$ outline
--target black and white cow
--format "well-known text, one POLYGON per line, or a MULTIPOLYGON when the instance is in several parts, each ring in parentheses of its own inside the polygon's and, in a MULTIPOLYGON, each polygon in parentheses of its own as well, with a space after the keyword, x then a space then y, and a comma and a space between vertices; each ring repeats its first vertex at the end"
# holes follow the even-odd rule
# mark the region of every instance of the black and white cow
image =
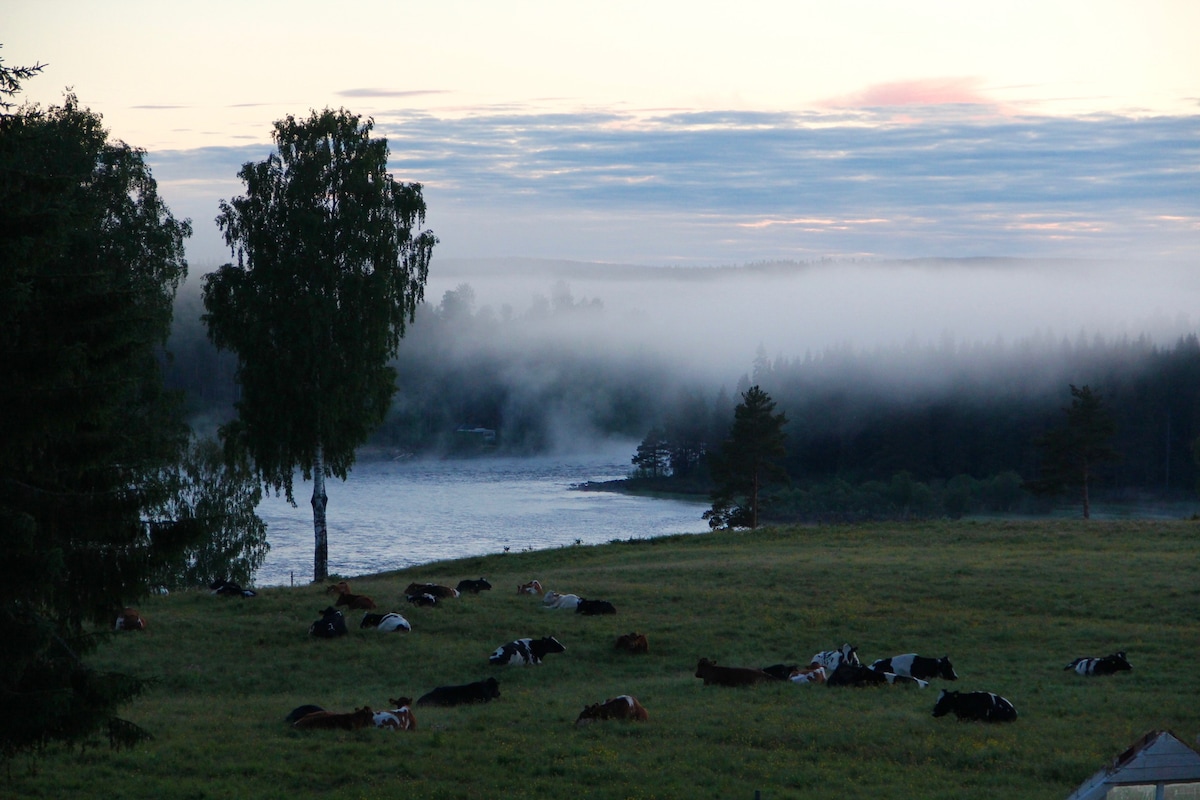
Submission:
POLYGON ((309 634, 321 638, 333 638, 346 635, 347 629, 343 614, 339 611, 332 607, 328 607, 321 612, 321 618, 310 625, 309 634))
POLYGON ((223 578, 213 581, 210 585, 213 594, 224 596, 238 596, 244 598, 256 597, 256 593, 254 590, 244 589, 239 584, 231 582, 223 578))
POLYGON ((419 607, 436 607, 438 603, 438 598, 432 594, 426 593, 420 593, 418 594, 410 594, 406 595, 406 600, 411 603, 419 607))
POLYGON ((861 687, 886 684, 893 685, 915 685, 920 688, 928 687, 928 681, 912 677, 877 670, 858 664, 852 664, 847 661, 843 661, 827 676, 826 685, 830 687, 848 686, 855 687, 861 687))
POLYGON ((1011 722, 1017 719, 1017 711, 1011 702, 1002 696, 989 692, 962 692, 942 690, 932 712, 933 717, 941 717, 953 711, 958 720, 992 722, 1011 722))
POLYGON ((481 577, 479 580, 465 579, 459 582, 455 588, 458 593, 467 593, 478 594, 479 592, 492 589, 492 585, 485 579, 481 577))
POLYGON ((603 600, 590 600, 581 598, 575 609, 576 613, 584 615, 610 615, 618 613, 611 602, 603 600))
POLYGON ((360 628, 374 628, 382 632, 411 632, 411 625, 402 615, 392 612, 382 614, 378 613, 366 612, 360 623, 360 628))
POLYGON ((1066 666, 1063 670, 1072 670, 1080 675, 1091 676, 1111 675, 1121 671, 1128 671, 1133 669, 1123 650, 1103 657, 1085 657, 1076 659, 1066 666))
POLYGON ((485 703, 500 697, 499 682, 493 677, 486 680, 462 685, 441 686, 434 689, 417 700, 415 705, 452 706, 474 703, 485 703))
POLYGON ((493 665, 534 665, 541 664, 543 659, 549 654, 565 652, 565 647, 553 637, 545 637, 540 639, 524 638, 507 643, 497 648, 489 658, 489 663, 493 665))
POLYGON ((957 680, 957 676, 950 662, 948 657, 935 658, 921 656, 910 653, 877 660, 870 665, 870 669, 925 680, 939 678, 950 681, 957 680))
POLYGON ((825 668, 831 674, 841 663, 845 662, 856 666, 861 665, 856 648, 846 642, 840 649, 822 651, 817 653, 810 659, 810 663, 814 663, 825 668))

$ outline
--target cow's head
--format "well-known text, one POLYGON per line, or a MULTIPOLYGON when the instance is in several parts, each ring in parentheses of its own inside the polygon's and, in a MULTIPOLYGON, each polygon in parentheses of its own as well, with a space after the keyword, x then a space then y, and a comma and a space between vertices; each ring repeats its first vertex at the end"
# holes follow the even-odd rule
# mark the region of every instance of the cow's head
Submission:
POLYGON ((947 655, 939 659, 937 665, 937 676, 945 680, 952 681, 957 680, 958 677, 947 655))
POLYGON ((942 690, 935 704, 932 714, 935 717, 941 717, 953 710, 959 694, 957 691, 952 691, 942 690))
POLYGON ((1132 666, 1128 660, 1124 651, 1119 651, 1107 657, 1107 660, 1116 671, 1123 671, 1132 670, 1132 666))
POLYGON ((491 677, 484 682, 485 689, 484 692, 485 696, 489 698, 500 698, 500 692, 497 678, 491 677))
POLYGON ((565 646, 560 643, 557 639, 552 636, 548 637, 543 637, 540 641, 545 653, 560 653, 565 652, 565 646))

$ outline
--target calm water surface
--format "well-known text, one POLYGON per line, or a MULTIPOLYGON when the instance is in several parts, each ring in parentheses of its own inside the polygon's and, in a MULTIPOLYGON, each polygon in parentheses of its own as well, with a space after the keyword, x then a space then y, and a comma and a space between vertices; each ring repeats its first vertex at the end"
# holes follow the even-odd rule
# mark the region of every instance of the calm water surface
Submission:
MULTIPOLYGON (((529 549, 546 549, 575 543, 596 544, 614 540, 708 531, 707 523, 700 518, 707 503, 634 497, 608 492, 583 492, 570 488, 582 482, 617 479, 628 475, 633 446, 585 455, 530 458, 386 461, 359 462, 344 483, 337 479, 327 482, 330 574, 352 576, 396 569, 438 560, 529 549)), ((282 498, 264 498, 257 512, 267 524, 271 551, 255 579, 259 587, 311 581, 313 560, 312 483, 296 480, 294 509, 282 498)))

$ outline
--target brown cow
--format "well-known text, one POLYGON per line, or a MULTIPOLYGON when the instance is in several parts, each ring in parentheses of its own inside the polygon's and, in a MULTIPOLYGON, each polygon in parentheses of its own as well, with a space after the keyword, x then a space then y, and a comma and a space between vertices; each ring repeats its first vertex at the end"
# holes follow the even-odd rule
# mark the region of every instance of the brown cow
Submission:
POLYGON ((543 591, 542 586, 539 581, 535 579, 527 583, 518 585, 517 594, 527 594, 542 595, 543 591))
POLYGON ((648 721, 648 712, 633 696, 623 695, 616 698, 607 699, 603 704, 592 704, 585 707, 577 719, 575 725, 579 726, 600 720, 625 720, 648 721))
POLYGON ((370 596, 354 594, 348 591, 348 585, 343 582, 330 588, 333 590, 337 590, 338 596, 335 606, 345 606, 350 609, 365 610, 372 610, 377 608, 377 605, 370 596), (342 591, 343 586, 347 591, 342 591))
POLYGON ((303 730, 317 729, 356 730, 373 725, 375 714, 369 706, 365 706, 350 713, 340 713, 324 711, 316 711, 302 716, 293 723, 293 728, 303 730))
POLYGON ((644 634, 632 632, 617 637, 614 645, 614 649, 627 651, 634 654, 644 654, 648 653, 648 639, 644 634))
POLYGON ((146 619, 140 615, 137 609, 130 607, 125 607, 115 620, 114 626, 114 630, 146 630, 146 619))
POLYGON ((349 583, 343 580, 335 584, 328 586, 325 592, 327 594, 331 593, 342 594, 351 594, 352 592, 349 583))
POLYGON ((760 669, 751 668, 718 666, 715 661, 705 658, 700 658, 695 677, 702 678, 705 685, 713 684, 733 687, 751 685, 763 682, 769 682, 779 680, 768 673, 760 669))

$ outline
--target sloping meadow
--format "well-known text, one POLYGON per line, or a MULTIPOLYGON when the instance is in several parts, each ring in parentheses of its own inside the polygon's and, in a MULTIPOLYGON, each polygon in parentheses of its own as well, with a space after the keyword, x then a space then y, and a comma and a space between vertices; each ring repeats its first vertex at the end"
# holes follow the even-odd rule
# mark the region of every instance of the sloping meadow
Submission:
POLYGON ((398 573, 348 578, 351 588, 411 621, 411 634, 359 629, 362 612, 347 612, 348 636, 332 640, 310 638, 307 627, 334 598, 320 586, 266 589, 246 601, 198 591, 151 599, 142 606, 149 630, 118 634, 95 657, 96 666, 156 678, 154 688, 124 712, 156 737, 132 750, 49 751, 39 760, 16 759, 0 782, 0 796, 139 798, 461 798, 521 795, 554 798, 807 798, 832 791, 846 798, 1061 798, 1150 729, 1169 729, 1191 744, 1200 732, 1200 528, 1189 522, 956 522, 848 527, 800 527, 627 541, 436 563, 398 573), (779 682, 743 688, 706 687, 693 675, 700 656, 731 666, 806 665, 814 652, 853 643, 864 661, 908 652, 950 657, 960 680, 928 687, 833 688, 779 682), (418 730, 295 731, 283 719, 302 703, 345 712, 490 677, 498 678, 502 697, 484 705, 415 708, 418 730), (996 692, 1014 702, 1020 717, 1012 724, 968 723, 930 716, 940 688, 996 692), (487 656, 513 638, 557 637, 567 648, 536 667, 490 666, 487 656), (535 578, 547 589, 613 602, 616 616, 590 616, 543 608, 541 598, 517 593, 516 586, 535 578), (421 609, 404 601, 410 581, 445 583, 487 577, 494 589, 421 609), (650 721, 573 724, 584 705, 630 693, 649 711, 650 721), (1134 669, 1114 676, 1085 678, 1063 669, 1073 658, 1125 651, 1134 669), (636 656, 613 649, 618 634, 646 633, 650 653, 636 656))

